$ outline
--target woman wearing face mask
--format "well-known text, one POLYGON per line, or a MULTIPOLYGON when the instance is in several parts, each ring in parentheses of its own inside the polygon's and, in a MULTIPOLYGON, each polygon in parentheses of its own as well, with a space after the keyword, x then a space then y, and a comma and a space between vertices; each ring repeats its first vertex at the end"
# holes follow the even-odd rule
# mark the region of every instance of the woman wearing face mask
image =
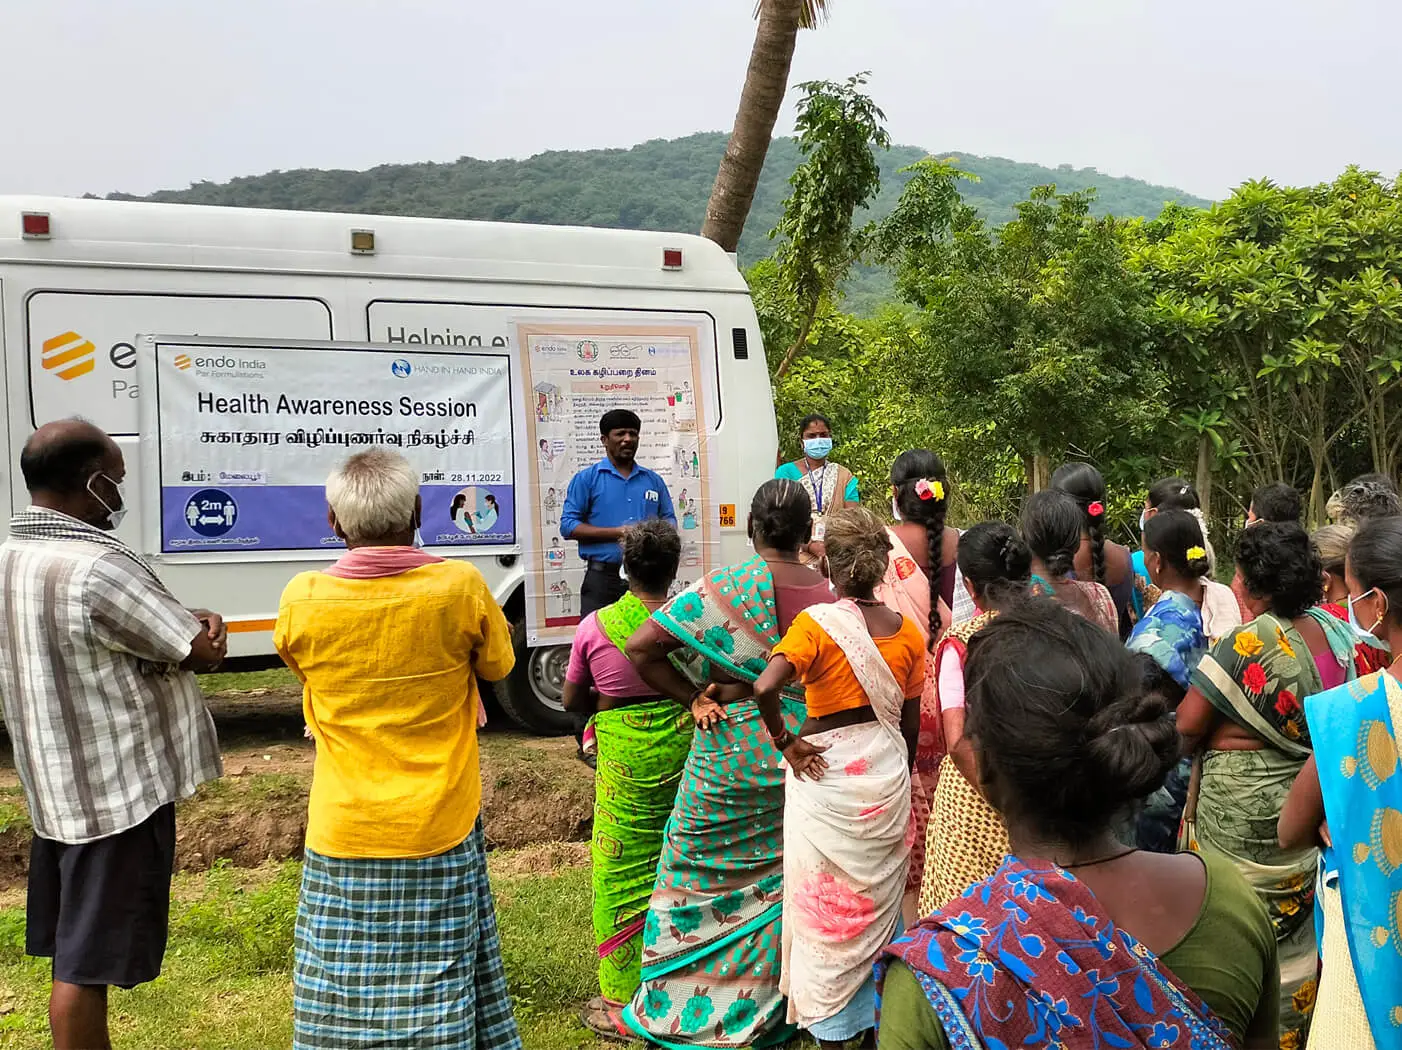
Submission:
POLYGON ((795 481, 805 486, 812 504, 813 536, 800 550, 803 564, 813 567, 819 566, 824 553, 825 516, 846 504, 859 502, 857 479, 849 469, 829 459, 833 444, 831 424, 825 416, 813 412, 800 422, 800 440, 804 455, 796 460, 779 466, 775 473, 776 478, 795 481))
MULTIPOLYGON (((1331 524, 1316 530, 1311 538, 1320 556, 1324 571, 1324 599, 1320 607, 1345 623, 1350 620, 1347 602, 1349 594, 1345 573, 1345 567, 1349 544, 1356 530, 1354 525, 1331 524)), ((1360 638, 1355 648, 1355 666, 1360 677, 1387 667, 1391 661, 1389 654, 1373 644, 1371 639, 1360 638)))
MULTIPOLYGON (((1402 778, 1397 775, 1402 717, 1402 657, 1356 682, 1305 698, 1304 711, 1315 749, 1291 789, 1278 825, 1279 843, 1286 850, 1323 846, 1317 889, 1323 917, 1322 972, 1308 1047, 1395 1050, 1402 1047, 1402 1030, 1397 1023, 1402 1002, 1402 951, 1398 947, 1397 907, 1402 898, 1402 858, 1397 830, 1402 821, 1402 778)), ((1394 654, 1402 653, 1402 518, 1366 522, 1349 545, 1345 574, 1351 619, 1394 654)))

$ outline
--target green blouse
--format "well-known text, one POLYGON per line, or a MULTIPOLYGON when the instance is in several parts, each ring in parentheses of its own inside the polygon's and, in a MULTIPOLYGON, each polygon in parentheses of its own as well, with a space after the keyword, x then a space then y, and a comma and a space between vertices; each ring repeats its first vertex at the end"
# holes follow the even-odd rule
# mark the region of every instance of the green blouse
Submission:
MULTIPOLYGON (((1160 957, 1166 967, 1198 994, 1231 1031, 1239 1046, 1248 1046, 1247 1037, 1268 1034, 1273 1046, 1278 1024, 1280 982, 1275 938, 1266 912, 1256 895, 1228 859, 1209 853, 1203 855, 1207 876, 1207 889, 1199 917, 1179 943, 1160 957)), ((903 963, 895 963, 889 969, 883 989, 878 1050, 950 1050, 942 1025, 915 976, 903 963)))

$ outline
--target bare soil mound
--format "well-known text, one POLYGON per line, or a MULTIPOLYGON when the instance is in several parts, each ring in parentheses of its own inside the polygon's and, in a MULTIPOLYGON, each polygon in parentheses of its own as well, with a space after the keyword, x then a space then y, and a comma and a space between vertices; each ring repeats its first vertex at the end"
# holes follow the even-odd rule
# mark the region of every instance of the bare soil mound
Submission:
MULTIPOLYGON (((224 754, 225 777, 202 788, 178 807, 176 867, 182 871, 202 871, 221 858, 243 868, 301 855, 305 839, 307 802, 315 759, 315 746, 304 738, 300 693, 294 688, 280 685, 243 690, 223 689, 209 697, 224 754)), ((544 869, 576 862, 592 831, 593 771, 575 758, 574 740, 533 738, 503 727, 504 718, 481 734, 482 818, 489 848, 511 850, 541 845, 574 843, 530 855, 544 869)), ((0 728, 0 887, 21 882, 27 872, 31 829, 13 765, 9 738, 0 728)))

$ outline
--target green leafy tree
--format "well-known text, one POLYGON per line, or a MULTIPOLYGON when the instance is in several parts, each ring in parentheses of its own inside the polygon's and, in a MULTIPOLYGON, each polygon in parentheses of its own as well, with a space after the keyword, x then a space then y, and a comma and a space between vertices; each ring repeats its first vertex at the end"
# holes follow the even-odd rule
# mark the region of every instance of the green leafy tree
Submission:
POLYGON ((797 125, 799 146, 804 158, 790 180, 791 191, 772 235, 781 241, 776 254, 781 292, 799 306, 800 326, 774 373, 782 379, 803 347, 819 310, 831 300, 865 245, 871 226, 854 230, 854 214, 874 199, 880 188, 880 167, 874 150, 890 148, 882 112, 862 90, 868 74, 857 74, 843 83, 816 81, 803 83, 797 125))
POLYGON ((1282 479, 1309 491, 1311 520, 1322 520, 1327 491, 1337 479, 1336 465, 1363 434, 1372 469, 1395 474, 1402 440, 1395 422, 1402 399, 1402 200, 1397 182, 1385 183, 1375 174, 1350 168, 1334 183, 1308 188, 1280 187, 1266 179, 1246 183, 1221 204, 1192 221, 1176 222, 1164 236, 1147 240, 1136 253, 1136 264, 1158 291, 1151 311, 1157 339, 1183 401, 1183 422, 1200 436, 1200 470, 1209 449, 1231 450, 1250 484, 1282 479))
MULTIPOLYGON (((905 370, 922 377, 926 397, 936 398, 950 429, 985 430, 989 442, 1014 449, 1023 463, 1027 483, 1034 491, 1048 484, 1051 461, 1069 453, 1109 458, 1136 448, 1138 439, 1154 437, 1164 411, 1152 395, 1163 379, 1146 346, 1145 289, 1142 279, 1128 268, 1121 224, 1090 215, 1091 194, 1059 194, 1052 185, 1035 189, 1014 220, 993 232, 963 202, 954 206, 947 237, 924 221, 900 226, 902 205, 876 238, 897 265, 898 286, 920 312, 919 336, 905 370)), ((957 175, 930 165, 911 182, 917 192, 939 202, 942 185, 957 175)))

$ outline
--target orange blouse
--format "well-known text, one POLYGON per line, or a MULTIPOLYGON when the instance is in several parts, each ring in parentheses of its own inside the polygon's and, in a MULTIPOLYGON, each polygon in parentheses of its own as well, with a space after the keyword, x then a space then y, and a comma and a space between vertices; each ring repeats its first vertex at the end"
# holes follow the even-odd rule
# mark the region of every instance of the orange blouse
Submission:
MULTIPOLYGON (((869 699, 850 667, 842 650, 805 611, 798 614, 781 641, 773 650, 771 655, 783 655, 795 668, 799 680, 804 684, 808 716, 817 718, 870 705, 869 699)), ((873 639, 907 699, 918 699, 922 692, 926 671, 926 650, 923 634, 910 618, 903 616, 901 627, 895 634, 873 639)))

